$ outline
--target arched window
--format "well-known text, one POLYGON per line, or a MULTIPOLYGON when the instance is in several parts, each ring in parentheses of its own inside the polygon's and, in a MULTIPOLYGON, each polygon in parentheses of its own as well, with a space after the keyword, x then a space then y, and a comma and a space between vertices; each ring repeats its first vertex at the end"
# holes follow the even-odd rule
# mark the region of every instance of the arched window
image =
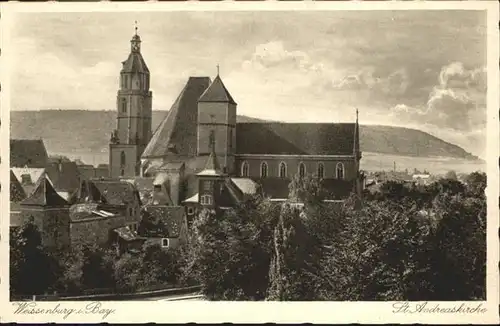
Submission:
POLYGON ((279 166, 279 177, 282 178, 286 178, 287 176, 287 168, 285 163, 283 162, 281 162, 279 166))
POLYGON ((324 164, 322 163, 318 163, 318 167, 317 174, 319 179, 323 179, 324 177, 324 164))
POLYGON ((248 161, 247 163, 246 161, 242 163, 241 170, 241 176, 246 177, 250 176, 249 175, 249 166, 248 161))
POLYGON ((299 165, 299 177, 301 178, 305 177, 306 169, 305 164, 301 162, 299 165))
POLYGON ((336 168, 336 173, 337 179, 344 179, 344 166, 341 162, 337 163, 336 168))
POLYGON ((120 101, 120 104, 121 110, 124 114, 125 113, 127 112, 127 104, 126 99, 122 98, 120 101))
POLYGON ((261 177, 264 178, 268 176, 268 166, 266 162, 262 162, 261 165, 261 177))
POLYGON ((122 151, 120 155, 120 162, 121 166, 125 166, 126 162, 126 157, 124 151, 122 151))

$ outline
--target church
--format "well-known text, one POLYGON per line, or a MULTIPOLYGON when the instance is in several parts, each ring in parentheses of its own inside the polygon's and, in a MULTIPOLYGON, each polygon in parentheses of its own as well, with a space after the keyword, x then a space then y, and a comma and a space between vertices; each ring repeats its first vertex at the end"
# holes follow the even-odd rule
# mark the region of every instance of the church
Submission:
POLYGON ((224 84, 218 73, 213 80, 209 77, 190 77, 158 128, 152 134, 152 93, 150 89, 150 72, 141 53, 141 38, 135 33, 131 40, 131 49, 127 59, 122 64, 117 101, 117 129, 111 133, 109 164, 111 178, 152 178, 154 191, 162 194, 166 205, 188 207, 188 213, 201 206, 229 207, 247 195, 260 191, 264 196, 276 201, 285 200, 288 196, 290 180, 296 176, 313 175, 320 178, 332 201, 346 199, 352 192, 361 194, 362 176, 359 169, 361 156, 359 144, 359 129, 357 111, 355 123, 285 123, 275 122, 241 123, 237 121, 237 103, 224 84))

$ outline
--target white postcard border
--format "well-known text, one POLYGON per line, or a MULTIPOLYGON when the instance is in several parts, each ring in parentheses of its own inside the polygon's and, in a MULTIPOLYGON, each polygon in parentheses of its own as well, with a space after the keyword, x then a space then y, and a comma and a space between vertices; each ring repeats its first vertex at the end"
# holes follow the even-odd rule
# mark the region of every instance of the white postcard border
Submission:
MULTIPOLYGON (((0 321, 5 322, 165 322, 171 323, 200 322, 234 322, 257 323, 263 322, 294 323, 308 322, 315 323, 434 323, 438 324, 465 323, 497 323, 499 319, 499 281, 498 272, 499 250, 498 232, 499 228, 499 188, 500 180, 499 167, 500 147, 499 114, 499 35, 498 31, 499 11, 498 1, 439 2, 341 2, 233 2, 138 2, 134 3, 118 2, 80 3, 0 3, 0 47, 2 51, 0 59, 0 80, 1 84, 0 103, 1 120, 0 135, 0 174, 2 186, 1 203, 0 277, 0 321), (487 264, 487 302, 465 302, 470 308, 479 305, 487 309, 486 313, 467 314, 453 313, 394 313, 393 302, 250 302, 175 302, 147 301, 101 302, 101 309, 115 309, 104 321, 100 315, 71 313, 66 319, 64 315, 44 314, 15 314, 16 306, 8 300, 8 261, 9 195, 8 191, 9 177, 9 90, 9 29, 14 13, 54 12, 173 11, 189 10, 198 11, 214 10, 223 11, 262 10, 389 10, 488 10, 488 93, 487 97, 488 111, 487 129, 488 133, 487 182, 488 211, 487 264)), ((59 302, 61 309, 83 309, 89 302, 59 302)), ((429 307, 439 304, 442 308, 458 306, 461 302, 431 302, 429 307)), ((37 302, 37 308, 55 308, 56 302, 37 302)), ((410 303, 415 305, 424 303, 410 303)))

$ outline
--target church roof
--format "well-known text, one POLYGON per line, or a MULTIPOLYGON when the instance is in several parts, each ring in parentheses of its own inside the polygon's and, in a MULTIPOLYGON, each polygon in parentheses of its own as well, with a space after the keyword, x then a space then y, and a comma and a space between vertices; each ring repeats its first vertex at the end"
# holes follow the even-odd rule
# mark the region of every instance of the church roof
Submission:
POLYGON ((42 139, 10 139, 10 167, 45 168, 48 161, 48 155, 42 139))
POLYGON ((124 73, 144 73, 149 74, 149 70, 142 56, 139 52, 131 52, 126 60, 122 62, 122 68, 121 72, 124 73))
POLYGON ((34 192, 27 198, 22 201, 21 205, 37 206, 52 207, 56 207, 65 206, 69 203, 59 195, 57 193, 46 176, 44 174, 40 179, 36 187, 34 192))
POLYGON ((292 155, 353 155, 355 138, 357 143, 357 148, 359 148, 359 137, 355 137, 355 123, 238 123, 236 131, 236 148, 237 154, 259 154, 292 155))
POLYGON ((232 97, 223 83, 219 75, 218 75, 202 95, 199 99, 199 102, 222 102, 226 103, 237 104, 232 97))
POLYGON ((157 128, 142 155, 143 158, 147 158, 162 157, 171 154, 178 156, 195 156, 197 153, 197 129, 198 107, 198 99, 210 84, 210 77, 190 77, 188 81, 169 111, 167 115, 157 128))

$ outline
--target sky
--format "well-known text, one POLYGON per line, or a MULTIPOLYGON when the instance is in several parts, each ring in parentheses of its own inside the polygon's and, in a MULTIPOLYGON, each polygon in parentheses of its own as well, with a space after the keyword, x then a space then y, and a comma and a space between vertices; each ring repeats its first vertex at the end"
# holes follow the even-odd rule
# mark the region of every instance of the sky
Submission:
POLYGON ((13 60, 11 67, 11 110, 75 109, 98 110, 115 110, 120 65, 128 56, 136 20, 142 41, 142 53, 151 73, 151 88, 153 92, 153 109, 168 110, 190 76, 215 76, 219 64, 221 78, 238 105, 238 114, 288 122, 339 122, 354 121, 357 107, 361 124, 379 124, 417 128, 460 146, 473 154, 485 157, 486 131, 486 14, 480 11, 406 11, 227 12, 85 13, 24 13, 17 16, 10 34, 13 60))

